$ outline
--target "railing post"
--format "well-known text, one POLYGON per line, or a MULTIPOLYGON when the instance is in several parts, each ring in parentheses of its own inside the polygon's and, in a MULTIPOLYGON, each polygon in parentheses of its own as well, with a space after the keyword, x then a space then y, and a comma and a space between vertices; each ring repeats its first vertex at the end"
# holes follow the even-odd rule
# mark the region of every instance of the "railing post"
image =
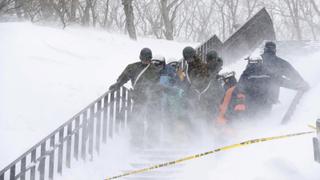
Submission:
POLYGON ((0 174, 0 180, 4 180, 4 173, 2 174, 0 174))
POLYGON ((15 180, 15 177, 16 165, 13 165, 10 169, 10 180, 15 180))
POLYGON ((103 116, 102 134, 102 138, 104 144, 105 143, 107 142, 107 137, 108 125, 107 125, 109 117, 108 116, 109 100, 109 94, 106 94, 106 96, 104 98, 103 116))
POLYGON ((88 126, 89 126, 88 133, 89 133, 88 138, 89 136, 89 153, 91 157, 90 156, 90 160, 93 160, 93 141, 94 129, 95 111, 95 104, 93 104, 90 108, 90 114, 88 126))
POLYGON ((86 150, 87 134, 87 110, 85 110, 82 117, 82 136, 81 151, 81 158, 84 160, 86 160, 86 150))
POLYGON ((132 99, 132 91, 128 90, 127 91, 127 113, 126 122, 128 126, 130 119, 131 121, 132 113, 132 104, 133 106, 132 99))
POLYGON ((115 129, 116 133, 119 133, 120 129, 121 118, 120 115, 121 117, 120 110, 120 97, 121 99, 120 94, 122 92, 120 92, 122 88, 121 88, 117 90, 116 95, 116 101, 115 116, 115 129))
POLYGON ((36 149, 34 149, 33 151, 32 149, 31 156, 31 163, 34 165, 31 167, 30 174, 30 180, 35 180, 35 175, 36 161, 36 149))
POLYGON ((102 99, 98 101, 97 104, 97 108, 96 123, 96 138, 95 142, 96 140, 95 148, 97 153, 99 154, 100 147, 101 133, 101 124, 102 106, 101 108, 102 104, 102 99))
POLYGON ((43 142, 41 145, 40 152, 40 156, 39 171, 39 178, 40 180, 44 180, 45 178, 45 158, 46 160, 45 156, 46 146, 46 142, 43 142))
POLYGON ((320 119, 317 119, 316 124, 316 129, 317 137, 314 137, 313 140, 314 157, 314 160, 319 163, 320 163, 320 142, 319 144, 320 140, 320 119))
POLYGON ((114 92, 111 92, 110 99, 110 112, 109 116, 110 114, 109 119, 109 137, 112 138, 113 136, 114 116, 114 110, 115 106, 113 105, 115 105, 114 92))
POLYGON ((26 172, 25 174, 26 168, 26 156, 22 158, 21 161, 20 169, 21 175, 20 176, 20 180, 25 180, 25 176, 26 172))
POLYGON ((72 122, 68 124, 67 129, 67 139, 66 154, 66 167, 69 168, 71 167, 71 150, 72 136, 71 138, 72 132, 72 122))
POLYGON ((123 130, 125 126, 125 119, 127 106, 126 105, 127 92, 126 88, 122 87, 122 91, 121 104, 121 112, 118 114, 120 114, 121 128, 123 130))
POLYGON ((50 139, 50 146, 52 150, 51 151, 49 157, 49 179, 52 180, 54 176, 54 170, 55 150, 54 151, 55 145, 55 134, 51 136, 50 139))
POLYGON ((79 130, 80 122, 80 118, 78 115, 75 120, 75 128, 74 143, 74 157, 77 161, 78 160, 79 150, 79 138, 80 128, 79 130))
POLYGON ((63 148, 64 144, 63 140, 64 132, 64 128, 62 128, 59 132, 59 141, 58 156, 58 161, 57 170, 60 175, 62 174, 63 164, 63 148))

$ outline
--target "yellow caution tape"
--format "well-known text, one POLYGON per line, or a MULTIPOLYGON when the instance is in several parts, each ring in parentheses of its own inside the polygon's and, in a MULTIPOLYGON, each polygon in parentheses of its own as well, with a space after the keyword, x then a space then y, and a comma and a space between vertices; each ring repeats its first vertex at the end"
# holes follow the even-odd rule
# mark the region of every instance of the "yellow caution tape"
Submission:
POLYGON ((313 133, 316 131, 306 131, 308 132, 304 132, 289 134, 283 135, 270 137, 255 139, 250 140, 239 143, 226 146, 210 151, 194 155, 189 156, 176 160, 160 164, 155 165, 150 167, 132 171, 119 175, 112 177, 104 179, 107 180, 117 179, 126 176, 142 173, 156 169, 176 164, 186 161, 199 158, 205 156, 222 151, 224 151, 249 145, 263 142, 292 137, 304 135, 313 133))

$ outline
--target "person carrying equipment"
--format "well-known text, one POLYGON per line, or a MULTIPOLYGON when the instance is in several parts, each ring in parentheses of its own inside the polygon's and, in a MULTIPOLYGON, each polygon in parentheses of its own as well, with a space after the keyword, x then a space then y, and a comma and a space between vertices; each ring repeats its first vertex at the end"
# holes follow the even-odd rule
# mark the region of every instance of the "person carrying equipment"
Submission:
POLYGON ((268 113, 271 111, 273 104, 279 103, 278 102, 280 87, 283 87, 300 91, 304 91, 308 90, 309 86, 291 64, 284 60, 280 58, 276 55, 276 44, 273 42, 265 42, 264 53, 261 55, 262 59, 252 60, 249 59, 248 64, 245 70, 242 74, 239 81, 239 90, 245 94, 246 98, 246 110, 250 118, 256 115, 268 113))

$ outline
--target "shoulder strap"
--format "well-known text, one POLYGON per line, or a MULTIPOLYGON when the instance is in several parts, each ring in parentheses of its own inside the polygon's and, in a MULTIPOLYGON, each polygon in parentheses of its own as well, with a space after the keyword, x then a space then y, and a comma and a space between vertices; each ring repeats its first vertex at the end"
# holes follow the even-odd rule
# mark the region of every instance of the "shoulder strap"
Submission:
POLYGON ((136 84, 142 75, 150 66, 150 64, 148 64, 138 75, 136 79, 133 84, 133 88, 134 88, 136 84))
POLYGON ((191 85, 191 80, 190 79, 188 69, 189 71, 189 65, 187 62, 185 66, 186 66, 186 68, 185 72, 187 79, 187 80, 191 85))

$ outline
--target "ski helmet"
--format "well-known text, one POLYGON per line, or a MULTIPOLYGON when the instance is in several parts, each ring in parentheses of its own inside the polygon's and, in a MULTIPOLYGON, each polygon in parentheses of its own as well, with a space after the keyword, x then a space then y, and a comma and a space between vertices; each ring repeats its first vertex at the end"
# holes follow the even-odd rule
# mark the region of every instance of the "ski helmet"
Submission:
POLYGON ((276 44, 274 42, 270 41, 265 43, 264 52, 270 53, 274 53, 275 55, 276 51, 276 44))
POLYGON ((189 60, 193 58, 195 58, 193 57, 197 54, 196 53, 195 49, 189 46, 188 46, 184 48, 183 51, 183 55, 184 59, 188 61, 189 60))
POLYGON ((143 61, 150 61, 152 58, 152 51, 148 48, 143 48, 140 53, 140 60, 143 61))

